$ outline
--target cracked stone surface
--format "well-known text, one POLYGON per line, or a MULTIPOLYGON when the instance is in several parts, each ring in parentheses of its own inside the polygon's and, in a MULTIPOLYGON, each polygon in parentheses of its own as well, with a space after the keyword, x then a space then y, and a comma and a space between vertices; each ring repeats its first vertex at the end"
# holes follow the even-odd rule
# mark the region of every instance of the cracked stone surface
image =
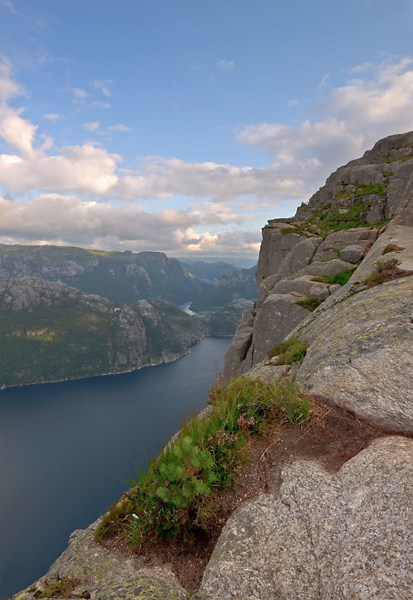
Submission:
POLYGON ((282 483, 278 495, 263 494, 235 511, 223 531, 204 575, 199 598, 282 600, 410 600, 413 587, 412 559, 413 555, 413 440, 397 436, 377 439, 367 448, 343 465, 336 474, 331 475, 315 462, 299 461, 285 467, 282 474, 282 483))

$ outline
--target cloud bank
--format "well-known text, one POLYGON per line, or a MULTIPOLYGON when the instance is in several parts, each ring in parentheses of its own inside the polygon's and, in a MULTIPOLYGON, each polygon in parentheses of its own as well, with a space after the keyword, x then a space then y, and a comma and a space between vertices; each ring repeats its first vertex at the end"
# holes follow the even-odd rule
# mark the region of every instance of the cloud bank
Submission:
MULTIPOLYGON (((334 88, 329 84, 331 77, 325 76, 316 93, 310 112, 318 118, 308 118, 294 127, 275 122, 239 126, 234 134, 238 143, 265 150, 272 159, 272 164, 257 168, 210 162, 186 162, 176 157, 147 157, 134 167, 124 167, 122 155, 110 152, 99 143, 91 141, 78 145, 55 148, 52 138, 24 116, 24 108, 12 106, 11 100, 25 94, 22 86, 14 80, 10 62, 3 58, 0 64, 0 135, 7 150, 0 154, 0 181, 3 191, 0 201, 0 240, 7 243, 22 242, 79 244, 87 247, 142 250, 160 250, 175 253, 257 254, 260 240, 260 227, 266 222, 262 214, 277 216, 276 207, 282 204, 291 207, 291 215, 299 203, 308 199, 334 169, 361 154, 381 137, 413 129, 413 59, 408 58, 376 64, 366 63, 349 70, 345 84, 334 88), (188 199, 188 207, 178 210, 174 207, 177 197, 188 199), (149 211, 143 204, 155 201, 161 203, 157 211, 149 211)), ((87 101, 88 94, 80 88, 72 88, 74 103, 87 101)), ((119 123, 107 127, 108 132, 132 132, 131 128, 119 123)), ((109 81, 96 80, 93 84, 107 98, 109 81)), ((90 134, 99 134, 99 120, 83 125, 90 134)), ((47 114, 46 119, 56 121, 65 115, 47 114)), ((231 61, 222 61, 222 68, 233 69, 231 61)))

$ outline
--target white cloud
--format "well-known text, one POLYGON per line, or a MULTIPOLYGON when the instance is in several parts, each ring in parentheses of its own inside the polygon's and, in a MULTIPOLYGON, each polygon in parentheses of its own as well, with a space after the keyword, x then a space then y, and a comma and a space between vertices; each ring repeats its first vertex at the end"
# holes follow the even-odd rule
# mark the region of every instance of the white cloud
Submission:
POLYGON ((91 132, 95 131, 99 129, 99 121, 94 122, 84 123, 83 127, 90 132, 91 132))
POLYGON ((243 127, 236 135, 239 142, 264 149, 275 157, 281 166, 296 165, 300 172, 301 165, 307 161, 308 168, 313 169, 313 185, 321 184, 323 179, 333 170, 349 160, 359 156, 379 139, 388 135, 413 130, 413 59, 406 58, 396 62, 387 61, 378 65, 365 63, 351 70, 348 75, 359 74, 365 77, 357 79, 349 79, 345 85, 330 90, 325 97, 317 100, 311 108, 320 115, 320 119, 313 122, 307 120, 293 128, 279 123, 265 123, 243 127))
POLYGON ((13 4, 10 0, 2 0, 1 3, 1 5, 5 7, 11 13, 17 15, 15 14, 19 14, 17 10, 15 8, 13 4))
POLYGON ((52 121, 56 121, 64 118, 63 115, 61 115, 57 113, 49 113, 42 116, 44 117, 44 118, 52 121))
POLYGON ((108 131, 113 132, 129 132, 134 131, 133 128, 127 126, 123 124, 119 123, 108 127, 108 131))
POLYGON ((235 70, 235 64, 233 61, 229 60, 223 60, 225 59, 221 60, 217 63, 219 69, 223 71, 235 70))
POLYGON ((113 95, 111 93, 107 86, 113 82, 113 80, 93 80, 92 85, 96 88, 101 89, 103 95, 109 97, 113 95))
POLYGON ((27 120, 20 117, 24 109, 14 109, 10 108, 6 105, 0 105, 0 135, 7 143, 11 149, 20 151, 25 157, 30 156, 33 152, 33 142, 37 128, 38 127, 33 125, 27 120))
POLYGON ((0 101, 7 102, 11 98, 18 95, 23 93, 23 89, 22 86, 14 81, 12 77, 12 70, 10 61, 4 56, 0 54, 0 101))
POLYGON ((89 248, 147 250, 182 252, 188 251, 238 254, 258 253, 260 238, 260 233, 237 230, 226 233, 197 233, 193 228, 201 223, 199 215, 184 211, 165 209, 157 213, 146 213, 137 205, 117 206, 85 201, 73 196, 60 196, 56 194, 44 194, 30 201, 14 201, 10 198, 0 198, 0 239, 4 242, 75 244, 89 248))
POLYGON ((111 108, 111 104, 108 102, 105 103, 100 101, 94 101, 89 105, 92 107, 102 109, 107 109, 111 108))
MULTIPOLYGON (((69 146, 52 151, 53 140, 23 116, 24 109, 7 106, 7 100, 23 91, 13 78, 8 61, 0 62, 0 135, 10 148, 0 156, 0 181, 18 200, 11 201, 9 195, 0 201, 0 234, 4 240, 68 243, 105 248, 156 249, 178 252, 255 253, 261 237, 258 231, 248 231, 253 221, 263 223, 263 213, 276 216, 276 207, 291 207, 290 214, 298 203, 307 199, 336 167, 357 156, 384 136, 413 129, 413 58, 376 65, 366 63, 347 73, 348 79, 341 87, 323 85, 310 109, 318 118, 305 120, 294 127, 278 123, 260 123, 239 128, 235 137, 240 143, 264 149, 274 158, 271 165, 258 168, 235 166, 210 162, 186 162, 178 158, 146 157, 134 168, 121 168, 122 157, 94 143, 69 146), (167 203, 163 210, 150 213, 137 202, 159 200, 167 203), (168 201, 174 202, 176 197, 188 197, 190 204, 185 210, 171 209, 168 201), (26 193, 31 199, 23 200, 26 193)), ((125 132, 132 130, 121 122, 108 127, 107 131, 125 132)), ((99 120, 83 125, 90 132, 99 132, 99 120)), ((88 93, 79 89, 78 98, 83 101, 88 93)), ((44 116, 55 121, 58 113, 44 116)))
POLYGON ((86 91, 80 88, 72 88, 71 90, 73 97, 72 102, 76 104, 80 104, 85 102, 86 99, 89 95, 86 91))

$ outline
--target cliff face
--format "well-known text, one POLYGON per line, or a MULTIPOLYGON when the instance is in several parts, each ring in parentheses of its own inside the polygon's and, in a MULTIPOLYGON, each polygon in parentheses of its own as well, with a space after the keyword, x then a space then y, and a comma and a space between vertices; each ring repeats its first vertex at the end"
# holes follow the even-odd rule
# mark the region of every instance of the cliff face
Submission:
POLYGON ((59 282, 50 282, 36 278, 27 278, 0 280, 0 386, 6 386, 60 380, 133 370, 145 366, 175 360, 187 352, 186 347, 201 340, 204 334, 200 322, 184 313, 171 303, 156 299, 144 300, 133 306, 118 307, 104 297, 87 294, 59 282))
MULTIPOLYGON (((327 379, 338 364, 351 364, 356 354, 365 356, 369 348, 383 346, 391 337, 411 343, 409 322, 405 323, 395 307, 392 314, 399 314, 399 321, 391 335, 385 321, 385 306, 390 306, 389 299, 397 297, 409 307, 412 278, 386 283, 383 288, 367 289, 375 282, 363 283, 394 262, 395 272, 383 275, 383 280, 411 275, 413 271, 413 132, 381 140, 360 159, 352 161, 331 175, 324 186, 310 200, 308 204, 299 208, 294 218, 287 222, 271 221, 263 228, 263 240, 256 274, 260 287, 255 310, 245 314, 227 354, 224 373, 224 382, 268 360, 268 353, 298 327, 298 337, 311 345, 298 377, 310 389, 321 391, 321 384, 315 385, 313 371, 317 361, 319 373, 322 364, 326 365, 325 375, 327 379), (370 328, 363 345, 347 342, 347 352, 339 358, 338 339, 348 326, 355 333, 359 327, 370 328), (331 336, 337 340, 334 350, 320 334, 329 321, 331 336), (376 315, 375 326, 372 319, 361 325, 363 313, 376 315), (357 297, 342 304, 351 290, 360 292, 357 297), (313 355, 312 368, 308 365, 313 355), (399 336, 402 329, 407 335, 399 336)), ((268 363, 266 371, 269 378, 272 366, 268 363)), ((409 373, 411 366, 403 363, 409 373)))

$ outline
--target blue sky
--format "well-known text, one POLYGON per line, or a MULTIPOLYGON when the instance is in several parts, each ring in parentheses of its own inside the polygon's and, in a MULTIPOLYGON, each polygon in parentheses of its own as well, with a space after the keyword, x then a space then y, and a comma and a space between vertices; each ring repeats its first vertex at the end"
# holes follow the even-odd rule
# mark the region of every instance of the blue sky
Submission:
POLYGON ((296 207, 318 189, 332 170, 361 154, 383 136, 413 130, 413 0, 289 0, 208 0, 116 0, 0 0, 0 243, 46 243, 121 250, 159 250, 171 255, 257 256, 263 226, 269 218, 293 216, 296 207))

